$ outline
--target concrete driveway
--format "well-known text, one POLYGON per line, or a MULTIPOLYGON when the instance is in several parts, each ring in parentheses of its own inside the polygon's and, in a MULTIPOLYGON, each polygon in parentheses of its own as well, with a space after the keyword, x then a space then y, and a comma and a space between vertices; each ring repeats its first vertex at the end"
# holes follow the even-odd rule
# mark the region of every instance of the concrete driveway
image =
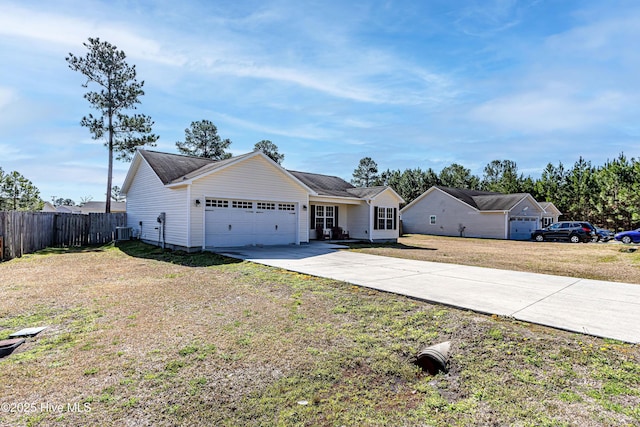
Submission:
POLYGON ((589 280, 558 276, 401 259, 340 250, 342 246, 314 242, 307 245, 295 246, 250 247, 221 250, 221 254, 291 271, 343 281, 361 286, 484 313, 511 317, 520 320, 576 332, 634 343, 640 343, 640 285, 589 280))

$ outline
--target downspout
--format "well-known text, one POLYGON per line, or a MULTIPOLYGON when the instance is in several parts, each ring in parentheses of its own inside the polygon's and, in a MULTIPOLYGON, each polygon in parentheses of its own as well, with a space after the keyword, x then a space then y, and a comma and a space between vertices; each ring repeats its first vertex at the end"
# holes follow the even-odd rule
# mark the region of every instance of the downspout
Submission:
POLYGON ((368 230, 367 232, 369 236, 369 239, 370 243, 373 243, 372 233, 373 231, 373 222, 375 219, 373 218, 372 207, 371 203, 372 199, 367 199, 366 202, 369 207, 368 212, 369 210, 369 221, 368 230))
POLYGON ((162 212, 164 213, 161 213, 162 219, 161 225, 162 233, 162 248, 165 249, 166 245, 166 213, 162 212))
POLYGON ((505 230, 504 232, 505 236, 505 240, 508 240, 509 238, 509 231, 510 233, 509 226, 509 217, 508 215, 509 211, 503 211, 505 220, 505 230))
POLYGON ((203 207, 201 212, 202 220, 201 234, 202 244, 202 251, 206 250, 206 199, 205 194, 202 194, 202 205, 203 207))
POLYGON ((191 184, 188 184, 187 189, 187 240, 186 244, 188 252, 191 247, 191 226, 192 220, 191 215, 192 217, 191 198, 191 184))
POLYGON ((303 207, 298 205, 298 211, 297 236, 297 243, 299 246, 302 242, 302 238, 308 244, 310 241, 310 233, 311 223, 310 219, 311 213, 311 207, 309 193, 306 193, 306 202, 303 203, 303 207), (300 227, 304 224, 304 228, 302 234, 300 227), (307 210, 303 209, 306 205, 307 210))

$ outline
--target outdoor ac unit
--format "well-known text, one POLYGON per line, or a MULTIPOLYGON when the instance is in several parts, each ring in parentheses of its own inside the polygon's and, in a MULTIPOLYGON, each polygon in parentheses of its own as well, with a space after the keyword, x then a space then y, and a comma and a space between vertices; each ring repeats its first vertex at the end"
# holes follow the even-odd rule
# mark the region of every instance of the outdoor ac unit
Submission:
POLYGON ((131 240, 132 232, 132 228, 130 227, 116 227, 116 241, 118 241, 131 240))

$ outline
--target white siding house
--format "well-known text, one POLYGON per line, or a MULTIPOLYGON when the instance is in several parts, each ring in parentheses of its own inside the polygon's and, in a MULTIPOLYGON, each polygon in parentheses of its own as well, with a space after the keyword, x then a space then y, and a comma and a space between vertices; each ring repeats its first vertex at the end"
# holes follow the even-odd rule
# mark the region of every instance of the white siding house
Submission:
POLYGON ((306 243, 311 238, 322 238, 326 235, 335 238, 344 238, 349 233, 349 237, 373 241, 398 239, 398 207, 402 200, 394 191, 387 187, 357 188, 337 177, 286 170, 259 151, 221 161, 143 150, 139 150, 135 156, 122 188, 127 197, 127 221, 135 236, 147 242, 167 247, 190 250, 251 245, 294 244, 306 243), (382 208, 392 221, 378 224, 372 217, 382 208), (316 227, 321 228, 322 236, 317 236, 316 227), (338 226, 345 234, 337 235, 338 226))
POLYGON ((534 230, 542 226, 542 218, 549 213, 528 193, 507 194, 433 186, 415 200, 401 210, 401 215, 404 232, 409 233, 467 237, 522 240, 529 240, 534 230))

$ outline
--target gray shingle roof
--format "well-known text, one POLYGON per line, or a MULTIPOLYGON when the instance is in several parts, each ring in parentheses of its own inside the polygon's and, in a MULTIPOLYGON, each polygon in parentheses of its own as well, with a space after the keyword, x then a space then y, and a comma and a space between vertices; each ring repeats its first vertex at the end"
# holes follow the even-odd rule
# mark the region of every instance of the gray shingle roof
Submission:
POLYGON ((356 197, 363 198, 372 198, 376 196, 388 188, 389 187, 383 186, 377 186, 373 187, 358 187, 346 190, 351 194, 355 195, 356 197))
POLYGON ((290 173, 318 194, 324 196, 351 197, 360 197, 350 192, 356 188, 351 184, 338 177, 305 172, 293 171, 289 170, 288 172, 290 173))
MULTIPOLYGON (((145 150, 138 150, 165 185, 175 183, 194 178, 224 166, 229 163, 253 154, 249 153, 224 160, 216 161, 204 158, 145 150)), ((373 197, 385 190, 387 187, 376 187, 358 188, 338 177, 297 171, 287 171, 292 175, 319 195, 356 198, 368 198, 373 197)))
POLYGON ((180 179, 194 171, 208 165, 216 162, 212 160, 204 158, 144 150, 139 150, 140 155, 146 160, 160 179, 165 185, 177 179, 180 179))
POLYGON ((249 156, 253 154, 253 152, 237 156, 222 160, 216 161, 211 160, 210 163, 203 166, 191 172, 180 178, 173 179, 173 182, 179 182, 183 180, 190 179, 194 178, 198 176, 212 171, 220 168, 228 164, 249 156))
POLYGON ((471 206, 479 210, 486 211, 490 211, 509 210, 529 194, 525 193, 506 194, 468 189, 461 189, 437 186, 437 188, 445 192, 471 206))

